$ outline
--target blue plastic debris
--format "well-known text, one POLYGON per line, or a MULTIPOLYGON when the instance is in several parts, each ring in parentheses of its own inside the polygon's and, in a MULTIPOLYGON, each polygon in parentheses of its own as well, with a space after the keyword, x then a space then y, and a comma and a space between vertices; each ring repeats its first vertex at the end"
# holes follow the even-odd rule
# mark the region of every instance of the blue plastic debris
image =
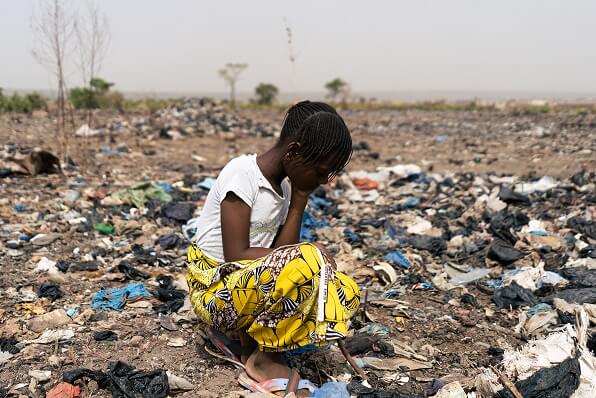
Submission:
POLYGON ((540 303, 531 308, 527 311, 527 315, 529 319, 539 313, 548 312, 552 310, 551 306, 545 303, 540 303))
POLYGON ((385 255, 384 258, 385 259, 406 269, 410 269, 411 265, 408 260, 399 250, 395 250, 395 251, 390 252, 385 255))
POLYGON ((19 240, 22 241, 28 242, 31 238, 27 235, 23 234, 19 236, 19 240))
POLYGON ((21 204, 16 204, 15 207, 15 211, 18 212, 23 212, 32 210, 32 208, 28 206, 21 204))
POLYGON ((316 194, 311 194, 309 197, 309 207, 314 210, 317 211, 323 210, 327 208, 331 205, 331 202, 327 199, 323 197, 315 195, 316 194))
POLYGON ((344 237, 345 237, 347 242, 351 244, 360 243, 362 242, 362 239, 359 234, 355 233, 355 232, 348 228, 347 228, 343 230, 344 237))
POLYGON ((400 294, 400 290, 397 288, 391 288, 383 293, 382 296, 385 299, 390 299, 398 297, 400 294))
POLYGON ((547 236, 548 235, 546 231, 542 230, 535 230, 527 232, 531 235, 543 236, 547 236))
POLYGON ((421 283, 417 283, 413 286, 413 290, 428 290, 432 288, 432 283, 430 282, 419 282, 421 283))
POLYGON ((164 191, 167 193, 171 193, 175 191, 174 190, 173 186, 169 183, 165 182, 161 182, 156 185, 159 187, 164 191))
POLYGON ((398 235, 398 233, 397 229, 393 226, 389 220, 385 220, 384 226, 385 234, 391 238, 391 239, 395 239, 398 235))
POLYGON ((300 240, 303 241, 307 241, 311 242, 314 241, 314 237, 313 232, 315 229, 325 227, 329 225, 326 221, 320 221, 310 214, 309 212, 305 211, 303 217, 301 229, 300 240))
POLYGON ((198 187, 204 189, 209 190, 212 188, 216 181, 216 179, 211 177, 205 177, 198 185, 198 187))
POLYGON ((313 392, 312 397, 315 398, 351 398, 347 388, 346 384, 339 382, 329 382, 324 384, 319 388, 313 392))
POLYGON ((144 297, 153 297, 151 293, 144 287, 143 283, 138 282, 136 283, 132 283, 122 288, 117 288, 104 290, 100 290, 92 299, 91 304, 92 308, 96 309, 121 311, 127 301, 130 301, 144 297))
POLYGON ((76 308, 67 308, 66 310, 66 314, 71 318, 78 314, 78 308, 74 307, 76 308))

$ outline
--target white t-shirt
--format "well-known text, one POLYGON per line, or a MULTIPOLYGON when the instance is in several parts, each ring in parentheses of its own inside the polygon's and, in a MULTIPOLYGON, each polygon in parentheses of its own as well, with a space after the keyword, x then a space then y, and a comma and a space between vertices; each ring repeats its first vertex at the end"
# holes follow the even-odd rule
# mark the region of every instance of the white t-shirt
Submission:
POLYGON ((279 227, 285 223, 289 205, 291 190, 291 186, 287 178, 281 182, 283 197, 276 192, 262 173, 256 162, 256 155, 242 155, 232 160, 223 168, 208 195, 197 223, 198 227, 193 242, 208 256, 219 262, 224 262, 224 258, 221 225, 221 204, 228 192, 233 192, 251 208, 249 238, 251 247, 271 247, 279 227))

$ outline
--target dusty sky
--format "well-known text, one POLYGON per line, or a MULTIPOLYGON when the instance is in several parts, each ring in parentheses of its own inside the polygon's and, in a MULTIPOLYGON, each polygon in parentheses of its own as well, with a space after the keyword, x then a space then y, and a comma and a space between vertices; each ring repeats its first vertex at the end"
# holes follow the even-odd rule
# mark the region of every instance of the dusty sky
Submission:
MULTIPOLYGON (((398 91, 438 91, 442 90, 528 92, 572 92, 596 94, 596 0, 511 0, 489 1, 467 0, 372 0, 368 1, 342 0, 219 0, 215 1, 183 0, 100 0, 100 6, 109 19, 112 39, 101 76, 116 83, 122 91, 215 92, 226 91, 216 71, 227 62, 245 62, 249 65, 237 87, 241 91, 251 91, 258 82, 272 82, 287 92, 292 89, 292 77, 283 18, 287 19, 294 32, 295 49, 298 54, 294 76, 295 86, 298 91, 321 91, 325 82, 337 76, 351 83, 355 92, 398 91)), ((49 74, 33 60, 31 50, 34 39, 30 29, 30 18, 35 0, 0 0, 0 87, 31 89, 48 88, 51 83, 49 74)), ((70 87, 81 83, 75 68, 69 68, 70 87)))

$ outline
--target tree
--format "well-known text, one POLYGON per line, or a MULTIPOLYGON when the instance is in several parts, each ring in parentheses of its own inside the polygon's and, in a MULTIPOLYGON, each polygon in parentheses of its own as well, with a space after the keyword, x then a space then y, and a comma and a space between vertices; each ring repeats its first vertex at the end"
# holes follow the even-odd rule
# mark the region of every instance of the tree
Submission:
POLYGON ((339 100, 344 103, 347 101, 347 97, 349 96, 350 90, 348 83, 340 78, 335 78, 325 84, 325 87, 328 91, 327 97, 335 101, 339 100))
POLYGON ((36 41, 33 50, 33 55, 37 62, 49 70, 54 75, 57 92, 58 120, 58 135, 62 141, 62 156, 66 161, 68 141, 66 135, 66 103, 65 98, 66 94, 65 69, 66 54, 70 51, 73 37, 75 17, 73 13, 69 12, 69 2, 58 0, 39 1, 38 13, 32 16, 31 27, 36 41))
POLYGON ((224 68, 218 70, 218 73, 230 88, 230 102, 233 108, 235 106, 236 98, 236 83, 238 79, 240 74, 249 66, 245 63, 227 63, 224 68))
POLYGON ((257 103, 263 105, 271 105, 274 101, 276 97, 280 90, 274 85, 269 83, 260 83, 255 89, 255 94, 257 98, 257 103))
MULTIPOLYGON (((97 90, 97 87, 93 87, 93 83, 99 73, 100 73, 110 40, 110 32, 107 17, 100 10, 98 1, 94 0, 86 0, 86 12, 77 18, 75 25, 75 29, 77 42, 78 59, 77 65, 80 71, 83 83, 83 88, 88 89, 91 87, 97 90)), ((91 126, 92 120, 92 110, 97 107, 86 107, 78 109, 87 109, 87 124, 91 126)), ((89 100, 92 96, 91 91, 87 91, 85 95, 89 100)), ((105 87, 106 92, 110 87, 105 87)), ((79 95, 84 92, 78 91, 79 95)))

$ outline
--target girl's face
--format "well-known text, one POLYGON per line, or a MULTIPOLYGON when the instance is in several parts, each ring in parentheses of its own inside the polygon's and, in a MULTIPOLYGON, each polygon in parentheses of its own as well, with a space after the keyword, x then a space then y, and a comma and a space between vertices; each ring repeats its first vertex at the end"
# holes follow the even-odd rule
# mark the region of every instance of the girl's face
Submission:
POLYGON ((284 168, 292 184, 298 189, 304 191, 313 191, 319 186, 329 182, 334 171, 332 168, 335 162, 332 158, 323 160, 315 163, 305 163, 301 156, 289 154, 288 158, 284 162, 284 168))

